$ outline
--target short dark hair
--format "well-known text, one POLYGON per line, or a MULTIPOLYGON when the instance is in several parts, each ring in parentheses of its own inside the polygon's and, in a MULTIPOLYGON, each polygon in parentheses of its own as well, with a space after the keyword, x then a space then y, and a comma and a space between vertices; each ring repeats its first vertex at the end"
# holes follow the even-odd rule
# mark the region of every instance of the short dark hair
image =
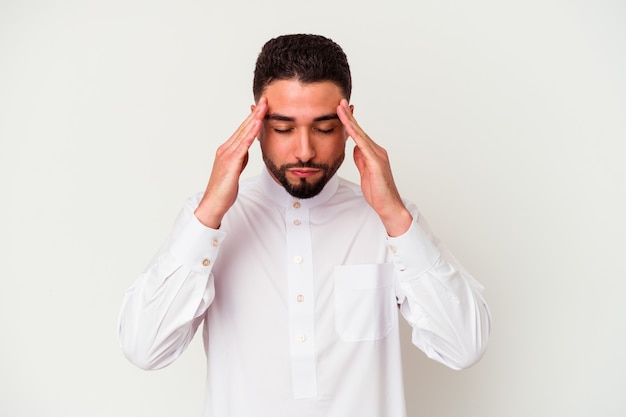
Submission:
POLYGON ((266 87, 272 82, 278 80, 296 80, 302 83, 311 83, 325 81, 331 81, 338 85, 346 99, 350 99, 352 84, 350 70, 346 55, 340 46, 330 39, 320 35, 306 34, 290 34, 274 38, 265 43, 257 59, 254 73, 253 90, 255 102, 260 99, 266 87))

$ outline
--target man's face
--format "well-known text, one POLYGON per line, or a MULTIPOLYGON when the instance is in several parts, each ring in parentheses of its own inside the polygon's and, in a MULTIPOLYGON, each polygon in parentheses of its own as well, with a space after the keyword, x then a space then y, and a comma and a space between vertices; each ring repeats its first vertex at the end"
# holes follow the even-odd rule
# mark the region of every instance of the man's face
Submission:
POLYGON ((337 116, 337 106, 343 97, 340 88, 330 81, 302 84, 293 80, 277 80, 268 85, 263 95, 268 101, 268 108, 259 137, 264 162, 272 176, 292 195, 298 198, 309 198, 318 194, 340 166, 344 158, 347 135, 341 122, 337 116))

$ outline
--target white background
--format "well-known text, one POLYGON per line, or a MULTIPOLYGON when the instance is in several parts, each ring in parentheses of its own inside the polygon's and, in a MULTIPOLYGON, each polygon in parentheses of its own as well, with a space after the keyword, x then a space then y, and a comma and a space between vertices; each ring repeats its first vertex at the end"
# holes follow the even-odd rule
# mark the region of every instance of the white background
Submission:
MULTIPOLYGON (((425 1, 175 1, 153 0, 71 1, 0 0, 0 417, 71 417, 200 416, 204 389, 204 360, 199 337, 176 364, 157 372, 140 371, 124 359, 116 341, 116 320, 123 293, 163 240, 186 196, 204 189, 216 147, 232 133, 249 111, 253 64, 264 41, 286 32, 324 33, 345 47, 353 69, 355 115, 366 131, 389 151, 401 194, 418 203, 436 233, 485 287, 495 323, 488 351, 478 366, 456 373, 426 359, 404 340, 408 407, 410 417, 625 416, 626 290, 626 4, 621 1, 425 1)), ((245 176, 258 173, 262 165, 256 144, 245 176)), ((340 173, 355 180, 354 166, 348 158, 340 173)))

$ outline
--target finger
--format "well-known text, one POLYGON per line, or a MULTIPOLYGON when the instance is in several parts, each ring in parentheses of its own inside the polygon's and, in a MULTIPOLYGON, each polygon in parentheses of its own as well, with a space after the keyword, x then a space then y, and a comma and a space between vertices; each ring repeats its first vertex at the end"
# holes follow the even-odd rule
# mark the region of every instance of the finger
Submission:
POLYGON ((238 128, 234 133, 229 140, 235 141, 241 138, 247 134, 257 124, 256 121, 262 120, 264 116, 267 109, 267 101, 265 98, 261 98, 258 105, 250 112, 246 119, 242 122, 238 128))
POLYGON ((338 115, 348 134, 354 141, 357 146, 362 147, 368 147, 372 148, 375 144, 372 139, 368 136, 360 126, 354 117, 348 105, 347 100, 342 99, 338 108, 338 115))
POLYGON ((339 118, 347 132, 351 137, 358 134, 355 128, 358 124, 353 116, 352 112, 350 110, 346 99, 342 99, 339 104, 337 108, 337 113, 339 118))
POLYGON ((354 134, 357 136, 364 136, 365 132, 361 129, 352 112, 348 104, 347 100, 342 99, 338 108, 338 114, 342 122, 350 134, 354 134))
POLYGON ((262 121, 267 110, 267 101, 265 98, 261 98, 255 108, 247 117, 229 139, 224 144, 225 149, 236 148, 243 144, 246 149, 249 148, 258 134, 262 125, 262 121))
POLYGON ((263 96, 259 101, 257 105, 251 115, 252 118, 246 125, 243 132, 240 133, 241 140, 247 143, 247 148, 251 145, 259 133, 262 126, 263 120, 267 111, 267 99, 263 96))
POLYGON ((371 163, 375 163, 384 157, 384 152, 363 130, 358 124, 349 108, 346 100, 344 98, 338 107, 338 115, 348 133, 355 143, 356 147, 361 150, 362 154, 360 157, 365 161, 369 161, 371 163))
POLYGON ((237 129, 229 139, 230 142, 234 142, 241 138, 243 134, 250 129, 251 125, 253 125, 256 119, 257 110, 255 110, 250 112, 250 113, 247 117, 240 125, 237 129))

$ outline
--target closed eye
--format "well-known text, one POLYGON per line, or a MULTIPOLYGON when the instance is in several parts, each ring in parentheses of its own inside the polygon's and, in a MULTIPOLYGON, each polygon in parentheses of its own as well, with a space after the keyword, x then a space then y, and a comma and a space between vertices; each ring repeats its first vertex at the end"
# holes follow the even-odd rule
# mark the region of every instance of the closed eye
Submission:
POLYGON ((333 127, 329 129, 324 129, 316 128, 315 130, 320 133, 323 134, 330 134, 334 132, 335 128, 333 127))
POLYGON ((290 132, 294 129, 293 128, 283 129, 273 128, 273 131, 279 134, 285 134, 290 132))

